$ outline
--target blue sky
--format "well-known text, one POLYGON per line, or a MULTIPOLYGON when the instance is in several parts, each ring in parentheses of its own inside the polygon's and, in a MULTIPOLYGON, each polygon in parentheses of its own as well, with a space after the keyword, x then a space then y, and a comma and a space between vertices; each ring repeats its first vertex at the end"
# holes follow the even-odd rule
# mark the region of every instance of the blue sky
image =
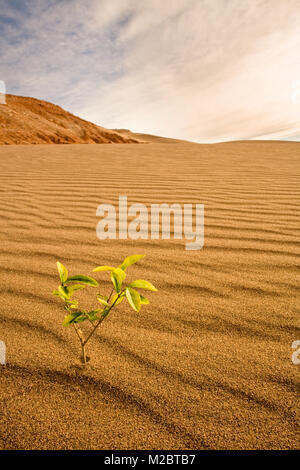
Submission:
POLYGON ((257 138, 295 139, 300 133, 300 84, 300 0, 57 0, 0 0, 0 80, 5 81, 8 93, 30 96, 51 101, 80 116, 108 128, 130 128, 131 130, 205 142, 257 138))

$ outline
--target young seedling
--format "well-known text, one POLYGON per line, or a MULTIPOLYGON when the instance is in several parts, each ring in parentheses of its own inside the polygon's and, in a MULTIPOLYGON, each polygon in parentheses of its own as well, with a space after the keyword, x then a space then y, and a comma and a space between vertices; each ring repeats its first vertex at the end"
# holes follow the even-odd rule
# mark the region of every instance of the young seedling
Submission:
POLYGON ((64 303, 64 308, 68 312, 63 321, 63 326, 68 326, 73 325, 75 331, 80 342, 82 354, 82 361, 85 365, 88 359, 86 353, 86 346, 98 328, 111 311, 125 299, 136 312, 140 311, 142 305, 149 304, 149 300, 141 294, 135 289, 154 291, 158 291, 150 282, 143 280, 136 280, 125 286, 123 284, 125 280, 127 268, 146 256, 144 255, 133 255, 127 257, 118 267, 106 266, 100 266, 93 269, 93 272, 109 271, 113 287, 108 297, 98 292, 96 298, 102 307, 91 311, 87 311, 79 308, 79 302, 71 297, 75 292, 88 286, 94 287, 98 287, 98 282, 94 279, 88 276, 78 275, 69 277, 67 269, 58 261, 57 266, 60 278, 60 284, 57 290, 53 291, 53 295, 59 297, 64 303), (91 327, 89 334, 85 338, 82 331, 78 326, 78 324, 87 320, 91 327))

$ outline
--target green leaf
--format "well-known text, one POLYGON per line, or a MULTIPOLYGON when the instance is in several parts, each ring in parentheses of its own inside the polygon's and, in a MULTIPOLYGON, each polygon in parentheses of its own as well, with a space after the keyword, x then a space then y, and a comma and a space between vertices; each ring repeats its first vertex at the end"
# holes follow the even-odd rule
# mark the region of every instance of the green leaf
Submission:
POLYGON ((66 327, 72 324, 73 321, 76 316, 73 316, 76 314, 68 314, 64 319, 62 323, 63 326, 66 327))
POLYGON ((102 311, 101 309, 97 309, 92 311, 86 313, 86 314, 89 319, 89 320, 94 321, 98 319, 99 319, 97 315, 98 315, 99 312, 103 312, 102 311))
POLYGON ((75 319, 74 323, 79 323, 83 322, 87 320, 87 316, 85 312, 84 314, 83 314, 79 316, 75 319))
POLYGON ((93 272, 109 271, 113 271, 115 268, 111 266, 99 266, 95 268, 94 267, 93 272))
POLYGON ((60 285, 58 288, 58 292, 65 298, 63 299, 70 299, 74 292, 75 291, 85 288, 85 285, 81 285, 77 284, 78 285, 70 286, 64 286, 60 285))
POLYGON ((118 297, 118 294, 114 294, 116 295, 112 298, 112 305, 113 303, 115 307, 116 306, 120 304, 123 300, 125 297, 125 293, 122 293, 119 298, 118 297), (117 297, 118 299, 117 301, 117 297))
POLYGON ((125 271, 128 267, 132 265, 141 259, 145 257, 145 255, 132 255, 127 257, 126 257, 122 263, 119 267, 121 269, 125 271))
POLYGON ((68 292, 68 287, 60 285, 58 288, 58 290, 62 296, 63 296, 65 300, 68 300, 70 297, 69 290, 68 292))
POLYGON ((126 277, 126 276, 125 272, 121 269, 119 268, 115 268, 111 273, 111 279, 115 289, 117 293, 119 293, 121 289, 122 284, 126 277))
POLYGON ((57 263, 57 267, 59 274, 62 285, 67 279, 68 275, 68 271, 63 264, 61 264, 58 260, 57 263))
POLYGON ((58 297, 62 299, 64 301, 66 301, 66 299, 58 290, 54 290, 52 293, 53 295, 58 297))
POLYGON ((64 319, 62 323, 63 326, 66 327, 74 323, 78 323, 83 321, 86 320, 85 314, 81 312, 75 312, 67 315, 64 319))
POLYGON ((109 306, 109 304, 106 300, 99 296, 97 296, 97 300, 103 305, 105 306, 109 306))
POLYGON ((103 319, 110 313, 110 309, 108 308, 106 308, 102 311, 101 316, 100 318, 103 319))
POLYGON ((74 292, 85 288, 85 285, 79 284, 74 284, 76 285, 71 285, 67 287, 68 291, 70 295, 71 296, 72 296, 74 292))
POLYGON ((97 298, 100 298, 104 300, 108 301, 108 296, 105 296, 99 293, 97 294, 97 298))
POLYGON ((129 287, 127 287, 126 290, 126 296, 128 301, 131 306, 135 311, 139 312, 139 311, 141 307, 141 301, 140 294, 136 291, 133 289, 129 287))
POLYGON ((78 301, 76 300, 65 300, 65 302, 71 306, 78 306, 78 301))
POLYGON ((71 277, 70 278, 69 276, 65 282, 67 283, 72 282, 78 282, 91 286, 96 287, 98 286, 98 282, 94 279, 88 276, 80 275, 76 275, 71 277))
POLYGON ((141 303, 141 304, 145 305, 150 303, 148 299, 142 295, 140 293, 141 303))
POLYGON ((150 282, 143 280, 137 280, 130 283, 128 287, 140 288, 143 289, 153 291, 157 291, 157 290, 150 282))

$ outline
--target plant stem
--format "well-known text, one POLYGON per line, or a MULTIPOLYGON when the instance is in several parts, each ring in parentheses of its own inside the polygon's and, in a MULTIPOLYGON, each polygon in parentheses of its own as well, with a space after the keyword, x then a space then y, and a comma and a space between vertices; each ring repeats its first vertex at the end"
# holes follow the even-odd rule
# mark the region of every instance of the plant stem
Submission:
POLYGON ((83 363, 86 364, 87 362, 86 353, 85 346, 82 342, 81 344, 82 348, 82 353, 83 363))
POLYGON ((117 297, 113 303, 105 313, 106 314, 101 317, 96 325, 94 325, 94 328, 88 336, 83 343, 83 346, 87 345, 86 344, 92 336, 96 330, 103 321, 105 318, 109 313, 114 306, 116 302, 119 298, 121 294, 121 292, 120 292, 117 297))
POLYGON ((114 289, 113 287, 108 298, 108 302, 109 302, 114 291, 114 289))
POLYGON ((77 335, 79 339, 81 346, 82 352, 82 356, 83 362, 85 365, 87 361, 86 354, 85 343, 83 335, 81 330, 77 328, 76 324, 74 322, 73 324, 74 328, 77 335))
MULTIPOLYGON (((84 339, 82 331, 77 327, 75 323, 73 323, 74 328, 80 342, 82 351, 82 359, 84 364, 86 364, 87 360, 86 354, 86 350, 85 346, 96 330, 106 317, 114 306, 117 301, 122 293, 123 292, 119 292, 116 299, 108 309, 107 311, 103 310, 105 314, 101 317, 96 325, 91 321, 89 320, 93 327, 93 329, 86 339, 84 339)), ((114 289, 113 288, 108 299, 108 301, 109 301, 113 293, 114 289)), ((70 314, 70 310, 68 307, 67 309, 70 314)))

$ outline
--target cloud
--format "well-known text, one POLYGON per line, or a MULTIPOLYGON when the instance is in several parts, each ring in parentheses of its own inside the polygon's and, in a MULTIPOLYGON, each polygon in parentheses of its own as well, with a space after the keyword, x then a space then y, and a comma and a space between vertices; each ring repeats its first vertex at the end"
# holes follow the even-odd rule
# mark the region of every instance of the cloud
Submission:
POLYGON ((87 119, 106 127, 117 128, 125 127, 137 131, 189 139, 202 142, 255 138, 284 137, 300 133, 300 104, 293 102, 293 83, 300 78, 300 8, 300 0, 233 0, 148 0, 144 2, 137 0, 62 0, 58 1, 26 0, 21 2, 3 1, 1 24, 4 33, 0 38, 1 57, 0 78, 6 81, 8 91, 52 101, 87 119))

